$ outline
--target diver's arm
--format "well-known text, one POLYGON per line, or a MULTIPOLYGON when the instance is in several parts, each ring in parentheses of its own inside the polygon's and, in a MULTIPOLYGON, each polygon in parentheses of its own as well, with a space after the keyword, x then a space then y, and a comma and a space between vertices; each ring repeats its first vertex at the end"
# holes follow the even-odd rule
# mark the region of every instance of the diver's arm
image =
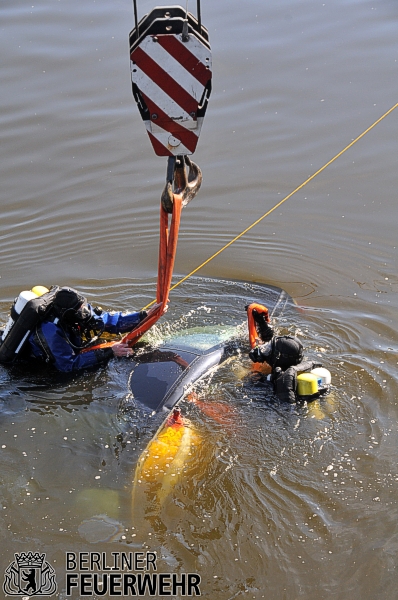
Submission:
POLYGON ((279 400, 291 403, 292 404, 296 402, 297 375, 297 371, 294 367, 290 367, 285 371, 278 369, 271 375, 272 379, 275 393, 279 399, 279 400))
POLYGON ((269 317, 262 313, 259 313, 256 309, 252 312, 254 320, 257 325, 257 329, 261 339, 263 343, 270 341, 274 335, 274 329, 270 326, 269 321, 269 317))
POLYGON ((322 364, 318 362, 308 360, 300 362, 297 366, 292 367, 296 370, 297 374, 303 373, 305 372, 309 372, 316 368, 321 367, 322 367, 322 364))
POLYGON ((104 324, 104 331, 114 334, 122 333, 126 333, 135 329, 147 314, 145 311, 126 313, 120 311, 114 312, 107 312, 103 311, 94 318, 100 321, 104 324))
POLYGON ((69 372, 102 365, 115 355, 112 348, 108 348, 89 351, 82 353, 77 353, 67 341, 61 328, 51 322, 44 322, 38 327, 36 331, 29 340, 32 348, 33 354, 51 364, 59 371, 64 372, 69 372))

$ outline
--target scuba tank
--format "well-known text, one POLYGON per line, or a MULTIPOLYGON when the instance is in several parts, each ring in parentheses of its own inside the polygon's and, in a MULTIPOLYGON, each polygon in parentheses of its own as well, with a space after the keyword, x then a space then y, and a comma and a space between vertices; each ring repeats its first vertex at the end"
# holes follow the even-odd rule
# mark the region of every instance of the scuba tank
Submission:
POLYGON ((104 327, 98 326, 89 307, 85 307, 86 299, 73 288, 54 286, 49 290, 43 286, 36 286, 30 291, 21 292, 11 308, 11 315, 4 332, 0 339, 0 363, 11 363, 20 355, 25 343, 38 325, 47 319, 51 319, 54 323, 58 323, 64 333, 66 341, 77 351, 87 347, 102 334, 104 327), (84 336, 86 340, 85 344, 75 345, 70 338, 71 331, 78 337, 84 336))
POLYGON ((23 309, 27 303, 29 301, 37 297, 37 294, 32 291, 22 291, 19 295, 15 300, 13 305, 11 308, 11 314, 9 318, 6 326, 3 332, 1 339, 1 343, 3 343, 7 337, 11 330, 15 322, 18 318, 23 309))
POLYGON ((49 292, 49 289, 47 287, 39 285, 35 286, 34 286, 31 291, 39 297, 48 292, 49 292))
POLYGON ((311 400, 315 399, 329 391, 331 380, 331 374, 326 368, 318 367, 308 372, 301 373, 297 377, 297 394, 300 400, 311 400))
POLYGON ((57 286, 50 291, 43 286, 35 286, 31 291, 23 291, 15 300, 11 310, 11 314, 0 340, 0 363, 7 363, 11 362, 18 356, 30 334, 36 326, 45 316, 52 305, 54 297, 59 288, 57 286))
POLYGON ((318 385, 319 387, 330 386, 331 382, 331 374, 329 370, 325 368, 321 367, 317 367, 310 372, 318 377, 318 385))

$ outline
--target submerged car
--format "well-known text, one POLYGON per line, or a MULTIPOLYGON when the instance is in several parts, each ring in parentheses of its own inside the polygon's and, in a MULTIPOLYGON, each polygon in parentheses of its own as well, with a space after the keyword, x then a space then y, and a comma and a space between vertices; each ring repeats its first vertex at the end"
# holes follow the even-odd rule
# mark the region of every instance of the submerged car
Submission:
MULTIPOLYGON (((237 326, 214 325, 205 327, 197 327, 183 331, 169 337, 155 349, 134 357, 134 368, 130 376, 129 387, 135 400, 155 412, 162 411, 166 413, 170 412, 184 395, 186 390, 196 381, 238 351, 236 339, 237 335, 237 326)), ((271 286, 263 286, 262 291, 262 300, 269 310, 270 317, 280 317, 288 303, 293 302, 290 296, 282 289, 271 286)))

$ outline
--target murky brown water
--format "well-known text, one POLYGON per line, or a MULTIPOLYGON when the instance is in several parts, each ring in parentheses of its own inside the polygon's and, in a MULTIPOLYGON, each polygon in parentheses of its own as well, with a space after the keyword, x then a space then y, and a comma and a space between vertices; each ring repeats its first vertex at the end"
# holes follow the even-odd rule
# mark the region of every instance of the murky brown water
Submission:
MULTIPOLYGON (((223 424, 186 402, 184 408, 201 443, 158 514, 148 513, 148 523, 135 523, 131 513, 131 491, 137 457, 157 427, 152 418, 130 402, 126 387, 130 370, 128 361, 112 361, 106 370, 65 379, 16 369, 0 369, 1 550, 0 577, 19 551, 43 551, 57 572, 60 598, 64 598, 65 552, 156 550, 161 571, 200 573, 202 597, 220 600, 242 598, 390 600, 397 597, 397 347, 397 111, 393 112, 359 142, 281 207, 203 269, 201 277, 274 284, 285 289, 305 310, 287 313, 278 326, 300 332, 309 356, 320 356, 331 371, 335 388, 327 399, 299 409, 279 405, 246 376, 250 365, 244 356, 235 358, 197 388, 200 397, 229 407, 223 424)), ((3 0, 1 7, 1 122, 0 317, 5 322, 11 299, 34 284, 67 284, 83 290, 92 301, 107 307, 140 308, 154 297, 156 272, 159 198, 165 175, 165 160, 154 156, 131 94, 127 35, 135 23, 130 2, 43 0, 33 5, 3 0)), ((192 270, 314 173, 397 102, 397 4, 390 0, 209 2, 202 0, 202 18, 209 31, 213 52, 214 88, 195 158, 203 171, 205 181, 198 197, 183 213, 175 281, 192 270)), ((258 288, 191 279, 171 295, 170 322, 188 318, 198 326, 206 319, 243 321, 244 300, 260 292, 258 288)), ((137 0, 141 16, 154 7, 148 0, 137 0)), ((164 319, 153 340, 169 327, 164 319)))

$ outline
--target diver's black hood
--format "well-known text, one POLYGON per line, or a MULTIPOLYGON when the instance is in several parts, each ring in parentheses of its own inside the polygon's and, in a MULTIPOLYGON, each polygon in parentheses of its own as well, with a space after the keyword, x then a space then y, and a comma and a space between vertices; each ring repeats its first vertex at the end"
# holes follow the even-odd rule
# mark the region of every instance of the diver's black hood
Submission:
POLYGON ((84 304, 88 304, 86 298, 73 288, 65 287, 61 287, 56 293, 53 304, 52 310, 54 315, 59 318, 60 321, 67 323, 73 323, 77 320, 77 312, 84 304))
POLYGON ((267 361, 273 369, 280 367, 283 371, 300 363, 303 358, 303 346, 299 340, 291 336, 274 336, 271 343, 272 345, 272 349, 269 357, 267 361))
POLYGON ((97 314, 88 303, 85 297, 73 288, 67 287, 62 287, 56 292, 52 308, 52 316, 59 318, 59 324, 65 335, 67 342, 74 348, 78 350, 86 348, 96 340, 103 333, 105 326, 103 321, 95 316, 97 314))

